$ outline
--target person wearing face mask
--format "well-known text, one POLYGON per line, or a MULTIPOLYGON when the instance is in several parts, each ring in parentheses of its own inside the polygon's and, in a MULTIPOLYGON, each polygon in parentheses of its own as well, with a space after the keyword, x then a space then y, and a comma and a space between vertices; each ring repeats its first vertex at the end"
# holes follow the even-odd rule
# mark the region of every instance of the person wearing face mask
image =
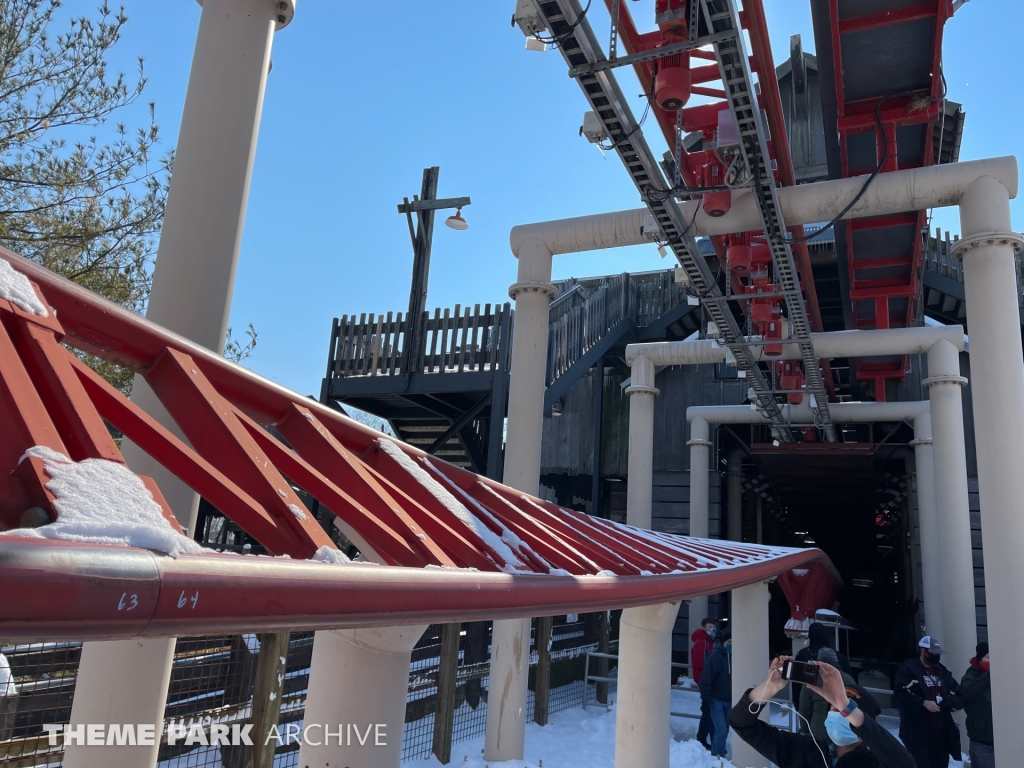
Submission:
POLYGON ((736 735, 779 768, 915 768, 914 759, 906 748, 873 718, 880 710, 872 698, 856 686, 846 686, 840 670, 822 662, 813 662, 820 668, 821 686, 805 686, 829 703, 830 710, 825 720, 829 743, 820 743, 810 734, 795 734, 770 725, 759 719, 762 708, 788 684, 781 674, 784 664, 791 657, 778 657, 772 661, 767 680, 741 697, 729 715, 729 722, 736 735))
MULTIPOLYGON (((700 684, 707 659, 714 650, 714 640, 716 633, 716 622, 709 618, 704 618, 701 623, 701 627, 695 630, 691 635, 692 645, 690 656, 692 668, 692 677, 695 683, 700 684)), ((709 736, 713 736, 713 727, 710 711, 710 700, 701 693, 701 715, 696 738, 706 749, 710 749, 710 745, 707 740, 709 736)))
POLYGON ((995 768, 989 647, 986 642, 977 643, 976 654, 961 681, 961 690, 966 716, 966 727, 970 742, 969 753, 972 768, 995 768))
POLYGON ((700 684, 701 697, 708 700, 713 728, 711 754, 716 757, 726 757, 728 730, 727 716, 731 705, 731 658, 732 644, 730 631, 726 629, 720 633, 720 643, 708 659, 704 668, 700 684))
MULTIPOLYGON (((800 717, 800 733, 811 733, 819 744, 829 744, 825 726, 827 716, 830 710, 830 704, 807 686, 802 686, 798 706, 800 717)), ((825 647, 818 651, 817 661, 823 664, 827 664, 839 670, 845 685, 849 691, 856 688, 856 682, 853 677, 841 669, 836 653, 831 648, 825 647)), ((874 715, 878 712, 868 712, 874 715)))
POLYGON ((940 662, 942 651, 941 642, 930 636, 925 636, 919 643, 919 656, 905 662, 897 673, 894 688, 894 697, 900 712, 900 738, 914 756, 918 768, 947 768, 950 756, 957 761, 962 760, 959 730, 952 717, 952 712, 963 708, 960 687, 953 676, 940 662))

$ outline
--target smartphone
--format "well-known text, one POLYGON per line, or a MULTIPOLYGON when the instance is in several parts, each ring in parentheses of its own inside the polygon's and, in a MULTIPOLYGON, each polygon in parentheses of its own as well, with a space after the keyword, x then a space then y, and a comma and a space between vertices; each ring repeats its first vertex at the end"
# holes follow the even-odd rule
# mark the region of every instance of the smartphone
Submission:
POLYGON ((785 662, 782 671, 782 678, 799 683, 820 686, 822 681, 821 680, 818 668, 814 663, 789 660, 785 662))

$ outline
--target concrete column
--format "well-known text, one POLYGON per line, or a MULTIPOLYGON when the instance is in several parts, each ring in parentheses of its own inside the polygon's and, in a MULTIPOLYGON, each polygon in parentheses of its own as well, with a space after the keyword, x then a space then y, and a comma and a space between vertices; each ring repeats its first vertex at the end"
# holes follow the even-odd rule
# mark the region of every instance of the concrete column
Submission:
MULTIPOLYGON (((767 583, 760 582, 732 591, 732 700, 736 703, 748 688, 758 685, 766 679, 770 662, 769 639, 769 593, 767 583)), ((746 768, 768 768, 769 762, 757 753, 743 741, 735 737, 732 741, 732 764, 746 768)), ((762 719, 768 720, 767 707, 762 714, 762 719)))
MULTIPOLYGON (((519 246, 517 282, 509 288, 509 295, 515 302, 515 321, 511 362, 503 482, 520 491, 533 495, 539 493, 539 481, 548 332, 548 305, 557 293, 551 282, 551 253, 535 240, 528 240, 519 246)), ((484 758, 491 761, 522 759, 525 734, 530 638, 530 619, 493 621, 484 758)))
POLYGON ((679 609, 679 602, 624 609, 620 622, 618 681, 616 703, 615 768, 669 768, 671 670, 672 632, 679 609))
POLYGON ((997 765, 1024 764, 1024 733, 1014 706, 1024 685, 1024 669, 1012 662, 1024 642, 1024 612, 1020 608, 1020 592, 1024 579, 1024 516, 1020 511, 1024 492, 1024 374, 1017 299, 1014 251, 1021 248, 1021 235, 1012 232, 1007 189, 994 179, 985 176, 974 182, 960 202, 961 238, 955 252, 962 257, 971 347, 972 386, 982 522, 989 643, 996 666, 992 681, 995 751, 997 765))
POLYGON ((727 473, 727 518, 728 522, 727 531, 729 540, 742 541, 742 487, 743 475, 742 464, 745 453, 739 449, 734 449, 728 454, 727 473))
POLYGON ((933 345, 928 353, 928 378, 922 383, 929 389, 936 490, 935 496, 938 525, 939 572, 943 601, 943 625, 944 663, 950 670, 966 670, 974 653, 977 640, 973 566, 961 389, 968 381, 960 375, 958 350, 948 341, 942 340, 933 345))
POLYGON ((490 666, 485 731, 484 759, 488 761, 521 760, 524 752, 530 646, 531 619, 497 620, 493 622, 490 666))
POLYGON ((947 637, 944 621, 944 603, 941 572, 943 566, 939 546, 939 521, 937 509, 935 471, 930 413, 924 412, 914 420, 914 455, 913 460, 916 477, 922 568, 923 595, 926 633, 942 638, 947 637))
MULTIPOLYGON (((687 444, 690 448, 689 536, 699 538, 709 538, 709 481, 711 441, 709 423, 704 419, 699 417, 693 419, 690 424, 690 439, 687 444)), ((688 607, 688 623, 690 636, 700 625, 700 621, 707 616, 708 608, 707 595, 690 599, 688 607)))
POLYGON ((503 482, 520 491, 534 495, 538 494, 548 333, 548 305, 557 292, 551 282, 551 254, 534 239, 520 245, 517 282, 510 287, 509 295, 516 302, 508 404, 508 422, 505 451, 503 482))
POLYGON ((654 385, 655 377, 655 366, 645 357, 639 356, 633 360, 631 368, 631 384, 625 391, 630 398, 627 503, 627 524, 647 529, 651 529, 652 511, 653 462, 654 399, 660 392, 654 385))
MULTIPOLYGON (((401 758, 411 651, 425 630, 425 625, 333 631, 320 631, 315 634, 311 666, 318 674, 310 674, 304 721, 304 736, 299 752, 298 764, 310 768, 326 768, 330 766, 358 765, 362 768, 398 768, 401 758)), ((264 734, 253 734, 263 740, 264 734)))
MULTIPOLYGON (((295 0, 204 0, 200 21, 146 318, 214 351, 223 349, 271 49, 273 33, 292 21, 295 0)), ((85 644, 70 719, 71 723, 154 723, 161 728, 175 638, 85 644)), ((122 453, 131 470, 155 479, 180 523, 193 532, 199 496, 127 439, 122 453)), ((156 763, 158 747, 71 747, 65 751, 64 764, 71 767, 136 768, 156 763)), ((133 401, 181 437, 181 433, 140 375, 133 387, 133 401)))

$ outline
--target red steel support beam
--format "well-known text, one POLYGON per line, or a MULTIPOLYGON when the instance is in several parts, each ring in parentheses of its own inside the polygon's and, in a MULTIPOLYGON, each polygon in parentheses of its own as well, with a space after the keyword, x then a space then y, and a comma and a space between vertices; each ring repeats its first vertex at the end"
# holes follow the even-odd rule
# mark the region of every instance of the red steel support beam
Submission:
MULTIPOLYGON (((278 468, 338 517, 349 525, 373 547, 389 565, 420 567, 429 563, 446 562, 443 552, 427 558, 419 547, 414 547, 401 531, 387 525, 305 460, 282 444, 242 412, 235 409, 235 414, 246 428, 250 435, 278 468)), ((414 534, 410 534, 414 541, 419 541, 414 534)))
MULTIPOLYGON (((69 353, 70 362, 98 413, 148 454, 260 542, 278 537, 278 525, 261 505, 216 468, 119 392, 94 371, 69 353)), ((172 514, 169 519, 173 526, 178 526, 172 514)))
POLYGON ((305 506, 285 479, 277 470, 234 415, 233 408, 208 381, 190 356, 170 349, 162 351, 146 374, 146 380, 198 453, 231 477, 268 512, 277 525, 274 539, 259 542, 272 554, 287 554, 305 559, 312 557, 321 546, 334 547, 333 543, 316 521, 306 511, 305 506))

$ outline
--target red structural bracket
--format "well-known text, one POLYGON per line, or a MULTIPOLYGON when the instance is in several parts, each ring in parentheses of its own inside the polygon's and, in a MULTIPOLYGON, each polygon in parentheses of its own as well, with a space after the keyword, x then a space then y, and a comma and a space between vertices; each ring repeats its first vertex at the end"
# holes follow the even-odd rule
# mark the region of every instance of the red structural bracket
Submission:
POLYGON ((80 461, 91 457, 124 463, 120 451, 96 410, 77 375, 69 352, 59 344, 52 331, 32 323, 22 323, 15 332, 14 341, 22 360, 67 448, 67 454, 72 460, 80 461))
MULTIPOLYGON (((826 0, 830 36, 818 46, 830 44, 837 106, 836 126, 843 178, 867 174, 880 164, 882 172, 934 164, 933 129, 936 121, 942 118, 943 81, 940 75, 944 22, 953 15, 951 0, 929 0, 889 10, 857 14, 856 9, 840 8, 840 0, 826 0), (849 55, 847 43, 857 40, 862 53, 870 39, 891 40, 900 33, 913 42, 906 50, 915 52, 917 43, 931 44, 926 69, 920 61, 898 60, 899 51, 893 51, 889 68, 906 77, 918 68, 926 78, 910 88, 896 87, 888 94, 875 87, 870 94, 849 89, 846 78, 864 81, 858 70, 871 64, 864 56, 849 55), (851 159, 853 146, 859 147, 857 163, 851 159)), ((925 212, 914 212, 909 214, 861 219, 846 226, 845 246, 854 327, 868 329, 911 326, 916 322, 925 212), (875 230, 875 237, 863 237, 867 229, 875 230)), ((875 400, 886 400, 886 381, 904 378, 910 357, 899 356, 856 365, 856 377, 874 381, 875 400)))
POLYGON ((133 442, 177 477, 259 541, 273 539, 277 531, 276 523, 263 506, 216 468, 119 392, 90 368, 72 356, 71 363, 98 413, 133 442))
MULTIPOLYGON (((404 525, 393 527, 362 505, 304 459, 283 445, 246 415, 236 409, 235 413, 257 443, 280 469, 322 503, 372 547, 390 565, 421 566, 431 562, 449 563, 443 551, 428 545, 426 537, 422 540, 422 549, 413 545, 402 533, 400 529, 412 534, 413 542, 420 542, 414 532, 419 529, 413 523, 411 528, 404 525), (433 555, 436 560, 426 559, 423 549, 433 555)), ((348 453, 327 433, 322 450, 311 452, 320 463, 330 469, 330 457, 336 453, 343 455, 348 453)), ((322 427, 311 423, 311 428, 323 435, 322 427)), ((309 412, 296 405, 296 410, 304 416, 309 412)), ((333 472, 335 477, 343 477, 344 473, 333 472)), ((379 500, 380 496, 373 496, 370 501, 379 500)), ((352 466, 346 462, 345 470, 352 466)))
POLYGON ((259 541, 272 553, 309 558, 322 546, 334 547, 333 543, 306 508, 288 482, 274 466, 235 416, 233 407, 215 389, 188 355, 169 349, 162 352, 145 375, 147 382, 196 450, 259 502, 276 523, 274 538, 259 541))

